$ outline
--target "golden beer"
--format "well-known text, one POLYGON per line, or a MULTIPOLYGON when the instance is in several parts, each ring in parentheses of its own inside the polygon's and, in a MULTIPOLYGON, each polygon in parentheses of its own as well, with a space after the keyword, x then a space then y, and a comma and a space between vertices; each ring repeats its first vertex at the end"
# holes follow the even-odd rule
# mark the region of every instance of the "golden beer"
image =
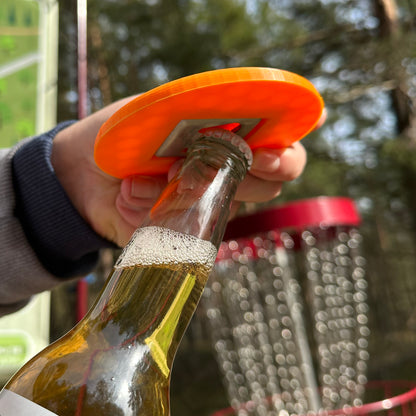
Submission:
POLYGON ((77 327, 32 359, 5 387, 60 416, 137 415, 160 415, 169 414, 169 387, 170 371, 176 350, 200 298, 210 271, 210 265, 215 259, 216 249, 211 243, 157 227, 149 227, 139 231, 134 246, 146 245, 142 259, 143 264, 129 265, 129 259, 124 258, 113 270, 106 286, 98 301, 89 314, 77 327), (185 258, 183 248, 184 240, 192 249, 193 258, 185 258), (160 255, 154 256, 151 241, 162 249, 160 255))

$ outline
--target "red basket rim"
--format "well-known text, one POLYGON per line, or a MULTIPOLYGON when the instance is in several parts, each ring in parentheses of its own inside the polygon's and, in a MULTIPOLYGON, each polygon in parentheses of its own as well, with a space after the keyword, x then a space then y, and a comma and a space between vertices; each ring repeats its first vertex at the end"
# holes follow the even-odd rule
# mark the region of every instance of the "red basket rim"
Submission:
POLYGON ((319 197, 294 201, 286 204, 252 214, 239 217, 230 222, 225 233, 224 240, 236 239, 276 229, 304 229, 310 227, 358 226, 361 220, 353 200, 346 197, 332 197, 322 196, 319 197))

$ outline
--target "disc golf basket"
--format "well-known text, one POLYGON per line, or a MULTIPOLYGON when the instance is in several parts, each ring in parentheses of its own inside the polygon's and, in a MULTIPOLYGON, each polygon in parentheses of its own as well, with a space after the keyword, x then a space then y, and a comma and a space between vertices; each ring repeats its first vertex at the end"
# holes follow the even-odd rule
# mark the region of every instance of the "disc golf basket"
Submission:
POLYGON ((321 197, 296 202, 251 215, 241 217, 231 222, 219 252, 216 265, 203 299, 218 363, 223 376, 231 407, 217 412, 215 416, 235 415, 242 416, 339 415, 343 414, 405 416, 416 415, 416 391, 412 387, 386 383, 371 385, 367 383, 368 338, 369 334, 365 270, 365 261, 360 252, 361 236, 358 229, 360 219, 352 201, 346 198, 321 197), (364 396, 371 388, 383 398, 364 405, 364 396))

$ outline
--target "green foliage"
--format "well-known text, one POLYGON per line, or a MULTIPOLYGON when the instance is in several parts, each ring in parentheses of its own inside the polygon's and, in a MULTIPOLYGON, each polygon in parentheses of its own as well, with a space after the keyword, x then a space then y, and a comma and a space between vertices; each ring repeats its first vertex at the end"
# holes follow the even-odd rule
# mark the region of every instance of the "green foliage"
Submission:
POLYGON ((27 53, 32 52, 38 49, 38 39, 39 5, 37 1, 33 0, 2 0, 0 3, 0 65, 7 63, 27 53))
POLYGON ((10 107, 7 103, 3 102, 0 102, 0 127, 3 127, 3 125, 8 123, 11 121, 12 117, 12 115, 10 107))
POLYGON ((13 60, 32 52, 36 51, 38 48, 38 34, 32 35, 10 36, 0 36, 0 65, 7 64, 13 60))
POLYGON ((383 153, 385 157, 389 157, 398 166, 400 166, 405 169, 411 171, 416 175, 416 148, 413 143, 411 143, 403 138, 398 138, 395 140, 387 141, 383 146, 383 153))
POLYGON ((0 147, 7 147, 12 145, 22 138, 33 135, 35 131, 36 105, 36 96, 37 90, 36 86, 37 74, 37 66, 34 65, 20 72, 6 77, 0 80, 0 129, 1 133, 0 140, 0 147))
POLYGON ((38 25, 39 19, 39 5, 37 0, 2 0, 0 4, 0 27, 16 26, 29 27, 33 27, 38 25))
POLYGON ((0 100, 2 96, 7 90, 7 84, 5 80, 4 79, 0 79, 0 100))
POLYGON ((17 23, 17 14, 15 5, 10 5, 8 8, 7 14, 8 18, 7 21, 10 26, 15 26, 17 23))
POLYGON ((32 71, 29 69, 24 69, 20 71, 17 74, 19 82, 24 85, 28 85, 33 84, 36 80, 36 74, 32 71))
POLYGON ((15 48, 15 38, 11 36, 1 36, 0 39, 0 48, 2 51, 2 52, 6 54, 10 54, 15 48))
POLYGON ((16 122, 16 129, 19 136, 20 137, 28 137, 34 134, 35 128, 34 121, 30 119, 21 119, 16 122))
MULTIPOLYGON (((36 85, 37 81, 37 66, 32 66, 0 79, 0 146, 5 147, 13 144, 24 137, 35 134, 36 103, 37 91, 36 85)), ((39 4, 36 0, 2 0, 0 4, 0 66, 6 66, 25 55, 38 51, 39 44, 38 40, 39 4)))

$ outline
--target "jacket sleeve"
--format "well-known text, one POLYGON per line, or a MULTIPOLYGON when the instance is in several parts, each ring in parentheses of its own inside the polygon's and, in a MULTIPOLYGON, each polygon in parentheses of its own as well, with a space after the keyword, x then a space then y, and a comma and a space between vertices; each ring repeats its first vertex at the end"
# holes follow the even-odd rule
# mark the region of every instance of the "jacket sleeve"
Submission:
POLYGON ((51 131, 42 135, 24 140, 11 149, 0 149, 0 316, 11 312, 25 305, 32 295, 48 290, 67 279, 79 277, 88 273, 95 267, 101 248, 115 246, 95 233, 74 208, 55 175, 50 160, 53 138, 59 130, 67 127, 68 123, 62 123, 51 131))

